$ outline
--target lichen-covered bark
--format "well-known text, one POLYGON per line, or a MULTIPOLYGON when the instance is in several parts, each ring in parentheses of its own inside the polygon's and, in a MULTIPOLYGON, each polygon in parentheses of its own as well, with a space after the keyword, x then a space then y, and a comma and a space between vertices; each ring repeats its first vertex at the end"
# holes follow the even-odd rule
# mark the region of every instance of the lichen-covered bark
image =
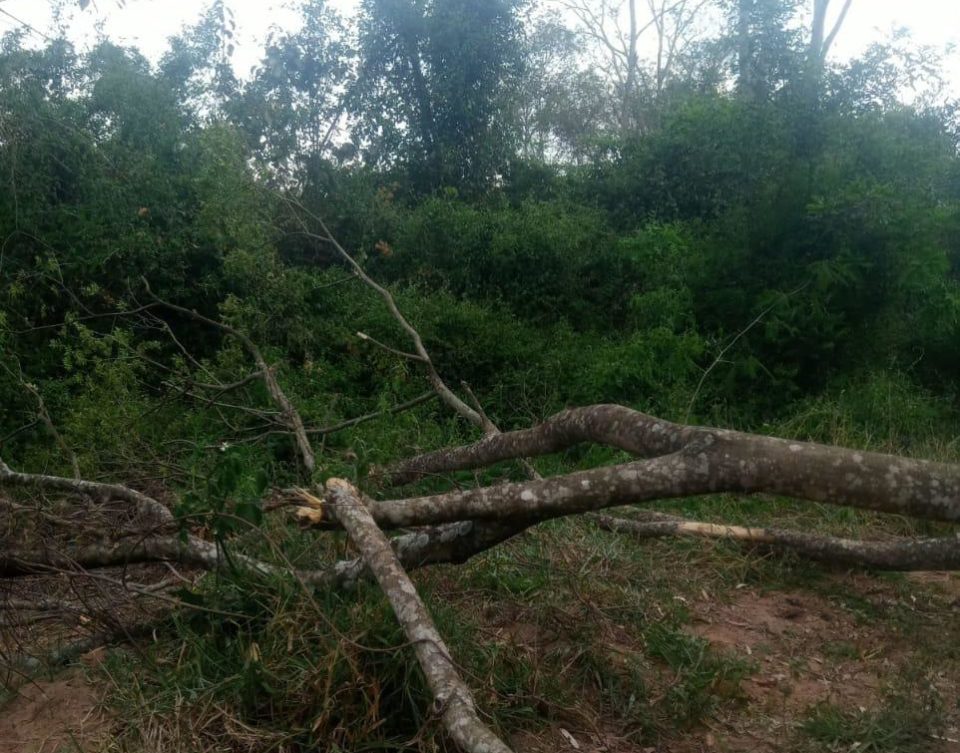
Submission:
MULTIPOLYGON (((17 547, 0 542, 0 575, 8 576, 57 570, 91 569, 146 562, 176 562, 212 571, 228 562, 223 552, 217 545, 194 536, 183 539, 178 536, 147 536, 116 541, 107 541, 66 548, 36 547, 17 547)), ((231 554, 229 562, 239 567, 264 576, 282 574, 286 570, 240 554, 231 554)))
POLYGON ((424 455, 397 466, 389 477, 390 481, 409 481, 422 474, 478 467, 502 460, 553 452, 581 441, 599 441, 653 459, 546 480, 429 498, 381 503, 375 510, 379 524, 391 524, 394 518, 406 518, 406 526, 432 520, 429 507, 441 516, 440 507, 458 510, 459 518, 489 518, 494 505, 491 494, 501 496, 500 515, 553 513, 559 507, 568 513, 633 501, 725 491, 770 493, 938 520, 960 521, 960 466, 722 430, 673 424, 618 406, 601 405, 566 411, 531 429, 492 435, 472 445, 424 455))
POLYGON ((625 518, 599 514, 591 515, 590 519, 605 530, 632 535, 638 538, 658 538, 676 536, 733 540, 744 543, 790 550, 806 558, 830 564, 864 567, 881 570, 901 571, 960 570, 960 537, 956 536, 878 541, 862 541, 777 528, 739 526, 692 521, 651 511, 643 511, 639 518, 625 518))
MULTIPOLYGON (((518 534, 537 521, 511 521, 502 524, 494 522, 482 524, 471 521, 462 521, 456 523, 425 527, 390 539, 390 544, 404 568, 410 570, 433 564, 445 563, 462 564, 474 556, 495 546, 518 534)), ((360 579, 370 576, 362 558, 337 562, 328 573, 327 586, 348 589, 353 588, 360 579)), ((315 580, 314 585, 322 584, 315 580)))
MULTIPOLYGON (((506 484, 423 497, 376 502, 370 509, 380 527, 407 527, 466 520, 545 519, 645 501, 722 492, 766 492, 935 520, 955 521, 960 519, 960 474, 957 467, 847 451, 833 452, 833 448, 762 439, 748 450, 727 445, 724 435, 708 435, 695 441, 682 451, 660 457, 539 480, 506 484)), ((329 509, 319 525, 336 527, 336 509, 329 509)))
POLYGON ((828 446, 732 432, 714 432, 704 437, 710 443, 701 453, 711 465, 711 474, 732 491, 773 493, 803 499, 857 507, 933 520, 960 521, 960 466, 828 446))
POLYGON ((768 492, 910 514, 933 519, 960 520, 960 469, 956 466, 723 430, 673 424, 618 405, 598 405, 565 411, 530 429, 489 436, 470 446, 437 451, 397 464, 387 476, 391 483, 405 483, 425 474, 481 467, 507 459, 555 452, 588 440, 614 446, 644 458, 692 450, 710 464, 713 482, 730 490, 768 492))
POLYGON ((327 482, 327 488, 340 520, 387 597, 408 639, 412 644, 441 714, 446 729, 460 748, 469 753, 509 753, 510 749, 480 721, 472 694, 459 676, 447 649, 414 586, 398 560, 386 537, 376 524, 356 489, 344 480, 332 479, 327 482))
POLYGON ((619 405, 603 404, 566 410, 529 429, 501 433, 494 431, 475 443, 464 447, 446 448, 405 460, 387 469, 382 478, 385 483, 396 486, 413 482, 425 475, 476 468, 511 459, 537 456, 557 452, 580 443, 591 442, 613 446, 640 457, 650 457, 678 451, 702 430, 661 420, 619 405))

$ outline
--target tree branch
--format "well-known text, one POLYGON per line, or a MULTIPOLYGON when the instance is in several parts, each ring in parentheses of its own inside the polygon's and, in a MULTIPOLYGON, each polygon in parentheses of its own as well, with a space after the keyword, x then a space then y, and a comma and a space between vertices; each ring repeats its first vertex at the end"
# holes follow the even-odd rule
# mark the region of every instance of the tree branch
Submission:
POLYGON ((348 482, 340 479, 329 479, 326 487, 340 520, 388 599, 400 624, 413 647, 447 731, 460 748, 468 753, 510 753, 510 749, 480 721, 471 692, 460 677, 445 645, 415 587, 398 560, 386 537, 374 521, 359 494, 348 482))
POLYGON ((778 528, 748 527, 692 521, 652 511, 644 511, 640 518, 624 518, 601 514, 587 516, 601 529, 617 533, 625 533, 641 539, 675 536, 726 540, 790 550, 803 557, 828 564, 855 566, 881 570, 907 571, 960 570, 960 540, 957 536, 949 537, 864 541, 821 535, 778 528))
POLYGON ((156 523, 163 524, 173 522, 173 516, 167 508, 155 499, 122 485, 95 482, 79 479, 70 479, 42 474, 32 474, 15 472, 0 459, 0 488, 5 486, 37 488, 62 492, 91 498, 102 501, 117 499, 130 503, 141 511, 154 519, 156 523))
POLYGON ((703 430, 696 427, 675 424, 614 404, 602 404, 580 408, 570 409, 554 415, 533 428, 490 435, 469 446, 441 449, 399 462, 383 472, 385 483, 396 486, 411 483, 426 475, 477 468, 512 459, 550 454, 584 442, 593 442, 619 448, 639 457, 662 455, 680 450, 703 430))
POLYGON ((307 429, 307 433, 313 435, 326 435, 349 428, 386 415, 393 415, 407 410, 434 399, 438 397, 435 392, 431 391, 422 394, 417 397, 384 410, 373 412, 339 422, 326 427, 313 428, 307 429))
MULTIPOLYGON (((331 244, 357 277, 381 297, 394 318, 411 339, 417 357, 425 366, 429 383, 442 402, 465 420, 478 428, 486 436, 501 434, 499 428, 485 413, 470 389, 466 390, 475 403, 477 408, 472 408, 450 389, 437 371, 419 333, 403 315, 391 293, 368 276, 362 268, 334 237, 322 219, 286 196, 288 202, 298 207, 318 223, 324 234, 319 236, 312 233, 303 218, 295 214, 306 235, 331 244)), ((473 532, 481 538, 495 539, 507 535, 501 526, 495 526, 486 532, 473 532)), ((529 478, 536 479, 541 477, 525 458, 521 462, 529 478)), ((400 351, 393 351, 408 358, 413 356, 400 351)), ((473 542, 465 540, 464 545, 468 546, 473 542)), ((519 533, 522 527, 514 532, 519 533)))
POLYGON ((209 318, 195 311, 161 299, 152 292, 146 279, 142 278, 148 294, 157 304, 208 325, 219 329, 237 339, 248 352, 255 362, 258 372, 264 383, 271 398, 280 409, 284 422, 291 430, 308 474, 312 474, 316 466, 315 456, 309 440, 306 434, 302 418, 277 381, 272 367, 266 361, 257 345, 246 334, 223 322, 209 318))
POLYGON ((373 290, 382 298, 391 314, 410 339, 414 347, 414 355, 399 351, 405 357, 416 357, 425 365, 428 380, 443 402, 469 422, 488 434, 493 428, 489 422, 456 395, 441 378, 434 365, 418 331, 412 326, 399 309, 390 291, 373 280, 334 237, 322 219, 308 210, 301 204, 287 198, 289 202, 310 216, 321 228, 323 235, 313 234, 301 217, 296 216, 307 236, 331 245, 357 278, 373 290))
POLYGON ((819 52, 821 60, 825 60, 833 43, 842 27, 852 3, 852 0, 845 0, 844 4, 832 29, 825 39, 819 52))
MULTIPOLYGON (((469 519, 502 521, 511 517, 543 519, 643 501, 726 492, 775 494, 813 501, 907 515, 930 520, 960 521, 960 466, 729 431, 676 425, 619 406, 595 406, 563 413, 532 429, 488 437, 469 447, 449 450, 430 467, 442 470, 475 467, 497 460, 555 451, 591 433, 638 454, 659 454, 655 458, 544 479, 417 498, 378 502, 371 510, 380 527, 402 527, 469 519), (597 417, 619 412, 622 420, 606 423, 597 417), (570 427, 571 432, 553 431, 570 427)), ((328 515, 323 524, 336 523, 328 515)), ((300 514, 309 523, 309 511, 300 514)))

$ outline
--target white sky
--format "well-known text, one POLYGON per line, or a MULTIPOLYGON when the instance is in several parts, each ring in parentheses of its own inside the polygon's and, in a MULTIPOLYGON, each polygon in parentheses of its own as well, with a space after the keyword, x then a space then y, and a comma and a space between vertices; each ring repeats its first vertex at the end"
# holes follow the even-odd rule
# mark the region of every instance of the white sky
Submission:
MULTIPOLYGON (((909 27, 917 43, 941 48, 952 43, 958 48, 945 59, 945 74, 952 94, 960 97, 960 0, 854 0, 846 22, 832 50, 832 57, 842 60, 860 54, 871 42, 884 40, 896 26, 909 27)), ((115 0, 96 0, 84 12, 77 9, 75 0, 70 0, 68 34, 82 49, 93 37, 97 25, 101 24, 106 34, 116 41, 138 47, 149 59, 156 60, 165 49, 167 38, 175 34, 186 24, 196 20, 208 2, 201 0, 128 0, 122 8, 115 0)), ((282 0, 226 0, 237 21, 237 47, 234 63, 239 75, 244 76, 258 59, 261 45, 268 30, 275 25, 288 25, 295 22, 295 16, 282 0)), ((47 0, 0 0, 0 33, 19 25, 1 12, 8 12, 43 32, 51 32, 52 4, 47 0)), ((355 9, 358 0, 330 0, 329 4, 348 15, 355 9)), ((835 0, 834 5, 839 6, 842 0, 835 0)))

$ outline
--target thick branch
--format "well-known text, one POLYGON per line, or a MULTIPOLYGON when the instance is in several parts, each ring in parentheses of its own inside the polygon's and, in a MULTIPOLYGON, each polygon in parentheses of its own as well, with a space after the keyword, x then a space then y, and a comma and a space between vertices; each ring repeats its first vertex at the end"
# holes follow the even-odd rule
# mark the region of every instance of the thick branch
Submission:
POLYGON ((141 539, 102 542, 66 548, 32 547, 5 547, 0 550, 0 575, 10 576, 59 570, 83 570, 147 562, 176 562, 209 570, 231 563, 247 571, 264 576, 280 574, 281 569, 246 556, 233 554, 228 559, 217 545, 193 536, 182 539, 177 536, 149 536, 141 539))
MULTIPOLYGON (((670 497, 729 491, 770 493, 937 520, 960 521, 960 466, 730 431, 670 423, 621 406, 599 405, 565 411, 530 429, 487 437, 472 445, 437 451, 398 464, 389 476, 391 481, 410 481, 427 472, 434 473, 480 467, 507 459, 552 453, 586 440, 608 444, 640 456, 659 455, 662 462, 634 463, 559 478, 589 484, 581 490, 567 490, 568 498, 582 498, 578 505, 599 504, 605 492, 609 498, 639 495, 635 501, 657 498, 658 493, 670 497), (653 472, 649 480, 627 480, 634 472, 653 472), (586 495, 595 500, 587 504, 586 495)), ((517 491, 541 497, 541 488, 534 484, 517 491)), ((567 485, 555 478, 542 483, 567 485)))
POLYGON ((409 577, 402 567, 383 532, 378 528, 357 491, 348 483, 340 479, 329 479, 327 489, 337 509, 339 518, 393 607, 394 612, 414 650, 441 713, 445 728, 461 749, 470 753, 510 753, 510 749, 480 721, 472 694, 459 675, 450 657, 449 652, 409 577))
MULTIPOLYGON (((80 570, 148 562, 175 562, 213 571, 224 566, 236 567, 250 574, 262 577, 293 576, 305 584, 320 588, 352 588, 365 572, 359 560, 344 560, 324 569, 296 572, 242 554, 232 553, 228 557, 219 546, 194 536, 147 535, 142 538, 105 541, 65 548, 19 546, 0 541, 0 576, 14 576, 54 570, 80 570)), ((521 530, 516 522, 478 526, 470 520, 430 527, 393 538, 391 543, 404 567, 410 569, 441 562, 462 563, 474 555, 502 542, 521 530)), ((0 483, 11 479, 42 488, 132 501, 157 515, 162 511, 161 523, 170 523, 173 519, 168 510, 155 500, 125 487, 54 477, 12 473, 0 460, 0 483)))
POLYGON ((832 45, 836 38, 845 20, 851 6, 853 0, 844 0, 844 4, 838 16, 832 29, 818 51, 821 61, 826 58, 832 45))
POLYGON ((101 483, 78 479, 72 479, 42 474, 33 474, 14 472, 0 459, 0 486, 16 486, 49 490, 88 497, 103 501, 116 499, 131 503, 144 513, 154 518, 157 523, 170 523, 174 517, 167 508, 155 499, 122 485, 101 483))
POLYGON ((806 558, 826 563, 885 570, 904 571, 960 570, 960 537, 897 539, 886 541, 864 541, 821 535, 778 528, 748 527, 692 521, 652 511, 645 511, 639 518, 625 518, 599 514, 589 516, 600 528, 617 533, 624 533, 640 538, 657 538, 673 536, 734 540, 739 542, 790 550, 806 558))
POLYGON ((413 482, 426 475, 477 468, 512 459, 550 454, 584 442, 593 442, 619 448, 640 457, 657 456, 677 451, 701 432, 700 428, 679 425, 651 417, 620 405, 603 404, 564 411, 529 429, 489 435, 471 445, 439 450, 402 461, 386 471, 386 482, 391 485, 401 485, 413 482))
MULTIPOLYGON (((371 510, 380 527, 406 527, 468 519, 503 521, 512 517, 543 519, 645 501, 727 492, 776 494, 801 499, 906 515, 931 520, 960 521, 960 467, 731 432, 704 429, 680 451, 659 457, 544 479, 448 493, 433 496, 378 502, 371 510)), ((335 524, 335 510, 326 511, 322 524, 335 524)), ((308 523, 313 512, 308 510, 299 513, 308 523)))

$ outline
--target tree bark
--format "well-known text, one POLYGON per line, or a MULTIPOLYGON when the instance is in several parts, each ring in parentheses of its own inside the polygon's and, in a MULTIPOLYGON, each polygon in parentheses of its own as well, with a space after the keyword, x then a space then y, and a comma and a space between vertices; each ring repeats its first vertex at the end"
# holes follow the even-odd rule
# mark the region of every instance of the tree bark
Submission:
POLYGON ((410 579, 399 562, 386 537, 376 524, 356 489, 342 479, 329 479, 327 489, 340 520, 393 607, 394 612, 414 650, 442 717, 445 728, 460 748, 469 753, 510 753, 510 749, 480 721, 472 694, 457 672, 448 650, 410 579))
MULTIPOLYGON (((473 445, 436 451, 399 463, 386 473, 387 481, 404 484, 423 475, 481 467, 515 457, 529 457, 556 452, 587 440, 616 447, 638 456, 657 456, 655 460, 584 472, 543 482, 549 484, 587 483, 581 490, 569 489, 565 505, 573 506, 572 499, 590 497, 603 507, 602 496, 632 501, 720 492, 769 493, 937 520, 960 521, 960 466, 719 429, 674 424, 618 405, 599 405, 563 411, 535 427, 484 438, 473 445), (648 478, 631 480, 634 473, 650 472, 648 478)), ((514 493, 542 496, 540 488, 530 486, 514 493)))
POLYGON ((777 528, 739 526, 692 521, 652 511, 644 511, 639 519, 597 514, 589 516, 600 528, 617 533, 625 533, 642 539, 676 536, 738 541, 742 543, 792 551, 805 558, 829 564, 863 567, 880 570, 903 571, 960 570, 960 539, 956 536, 937 538, 897 539, 885 541, 862 541, 777 528))

